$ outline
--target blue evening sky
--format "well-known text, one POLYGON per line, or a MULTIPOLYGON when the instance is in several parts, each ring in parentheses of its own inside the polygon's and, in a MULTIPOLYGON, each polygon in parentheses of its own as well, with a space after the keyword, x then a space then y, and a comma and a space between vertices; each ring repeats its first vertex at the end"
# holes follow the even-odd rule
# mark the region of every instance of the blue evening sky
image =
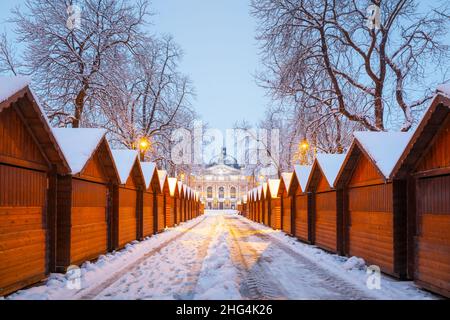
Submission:
MULTIPOLYGON (((212 128, 224 129, 233 127, 235 121, 242 119, 254 120, 263 113, 270 100, 265 95, 264 90, 258 87, 253 76, 259 68, 258 47, 255 38, 256 21, 249 14, 249 0, 151 0, 151 8, 155 15, 151 17, 150 33, 171 34, 184 51, 184 58, 180 66, 182 71, 190 76, 196 90, 196 98, 193 105, 203 121, 208 122, 212 128)), ((11 26, 4 23, 14 6, 23 4, 24 0, 0 0, 0 31, 10 32, 11 26)))
MULTIPOLYGON (((155 15, 151 19, 152 24, 149 28, 150 33, 171 34, 183 50, 185 55, 180 67, 183 72, 189 75, 196 89, 197 96, 194 102, 194 107, 204 121, 208 122, 212 128, 217 128, 221 129, 232 128, 235 121, 245 119, 255 122, 263 115, 265 108, 270 102, 263 89, 256 85, 254 75, 261 68, 258 47, 255 37, 256 21, 249 13, 249 0, 151 0, 151 8, 155 15)), ((23 4, 24 0, 0 0, 0 31, 11 32, 10 27, 3 22, 9 16, 11 8, 17 5, 23 4)), ((427 5, 434 3, 438 0, 431 0, 427 5)), ((423 2, 420 6, 427 6, 423 2)))

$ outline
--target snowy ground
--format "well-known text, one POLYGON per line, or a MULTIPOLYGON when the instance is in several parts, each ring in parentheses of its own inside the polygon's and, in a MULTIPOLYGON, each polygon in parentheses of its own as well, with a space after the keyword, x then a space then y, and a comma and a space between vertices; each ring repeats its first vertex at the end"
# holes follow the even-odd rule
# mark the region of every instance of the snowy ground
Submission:
POLYGON ((250 221, 230 211, 215 212, 210 210, 205 215, 140 242, 134 242, 121 251, 102 256, 94 263, 85 263, 81 268, 81 278, 53 273, 44 284, 10 295, 7 299, 433 299, 437 297, 419 289, 411 282, 400 282, 385 276, 381 277, 380 289, 369 289, 366 284, 367 279, 366 268, 359 259, 353 258, 349 259, 327 253, 313 246, 305 245, 279 231, 275 231, 262 225, 250 221))

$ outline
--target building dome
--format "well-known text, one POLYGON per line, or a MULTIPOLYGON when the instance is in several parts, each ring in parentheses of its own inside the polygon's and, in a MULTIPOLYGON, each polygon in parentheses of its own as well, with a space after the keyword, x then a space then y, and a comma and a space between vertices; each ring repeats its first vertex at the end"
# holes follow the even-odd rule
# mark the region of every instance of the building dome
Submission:
POLYGON ((236 169, 240 169, 241 168, 235 158, 231 156, 226 154, 226 148, 222 148, 222 152, 221 154, 216 156, 211 159, 207 167, 210 167, 221 164, 226 165, 232 167, 236 169))

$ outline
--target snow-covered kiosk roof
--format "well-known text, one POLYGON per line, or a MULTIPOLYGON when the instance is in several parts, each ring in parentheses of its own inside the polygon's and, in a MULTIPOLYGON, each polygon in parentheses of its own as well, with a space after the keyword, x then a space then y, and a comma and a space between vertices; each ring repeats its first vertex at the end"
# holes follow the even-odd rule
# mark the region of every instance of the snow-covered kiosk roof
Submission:
POLYGON ((258 199, 258 189, 256 186, 253 190, 252 195, 252 199, 253 201, 257 201, 258 199))
POLYGON ((105 169, 109 177, 116 183, 120 183, 120 179, 118 171, 113 159, 111 150, 105 136, 106 130, 102 129, 88 128, 53 128, 54 135, 70 167, 70 174, 74 176, 82 175, 90 160, 92 160, 95 154, 98 154, 100 163, 105 169))
POLYGON ((323 176, 327 182, 330 189, 334 188, 335 181, 337 176, 344 161, 346 156, 345 154, 317 154, 306 186, 306 191, 312 191, 317 185, 320 175, 324 175, 323 176))
POLYGON ((413 133, 397 132, 354 132, 354 139, 351 145, 350 149, 338 174, 335 183, 335 187, 342 187, 350 178, 356 165, 360 155, 363 154, 374 166, 383 180, 387 181, 391 181, 393 177, 393 170, 409 142, 413 133))
POLYGON ((264 199, 267 199, 268 195, 268 183, 266 182, 265 181, 262 185, 263 192, 262 195, 264 199))
POLYGON ((437 87, 436 93, 413 134, 408 144, 400 157, 393 170, 393 177, 403 178, 410 172, 415 169, 415 166, 424 154, 424 150, 428 148, 433 143, 434 139, 440 130, 445 130, 443 126, 450 112, 450 84, 445 84, 437 87))
POLYGON ((159 178, 160 188, 161 192, 169 192, 169 188, 167 180, 168 177, 167 172, 166 170, 157 170, 158 178, 159 178))
POLYGON ((177 184, 177 178, 171 177, 170 177, 166 180, 168 180, 169 192, 171 197, 178 197, 179 194, 178 189, 179 191, 177 184))
POLYGON ((260 184, 257 188, 257 199, 258 201, 261 200, 261 199, 263 195, 263 186, 261 185, 260 184))
POLYGON ((159 192, 160 192, 159 179, 156 168, 156 164, 152 162, 140 162, 140 164, 143 174, 145 181, 147 191, 153 184, 154 189, 155 189, 159 192))
MULTIPOLYGON (((302 192, 305 192, 307 183, 311 172, 312 166, 308 165, 297 165, 294 167, 294 171, 293 176, 291 182, 291 186, 292 188, 293 182, 294 178, 295 179, 297 184, 299 185, 302 192)), ((295 191, 291 188, 290 188, 290 194, 295 191)))
POLYGON ((292 179, 294 175, 294 173, 292 172, 285 172, 281 174, 281 182, 283 185, 287 193, 288 195, 289 193, 292 182, 292 179))
POLYGON ((268 179, 268 184, 270 192, 270 194, 272 198, 276 198, 279 196, 279 192, 281 181, 280 179, 268 179))
MULTIPOLYGON (((68 174, 70 170, 67 160, 59 146, 43 109, 41 105, 30 87, 30 77, 15 76, 13 77, 0 77, 0 113, 12 111, 21 119, 29 130, 30 134, 34 136, 33 143, 37 145, 44 155, 48 163, 49 170, 53 164, 55 165, 58 173, 62 175, 68 174)), ((25 137, 16 137, 17 142, 22 148, 26 148, 27 144, 32 143, 29 141, 19 141, 25 137)))
POLYGON ((139 161, 138 154, 137 150, 117 149, 111 150, 113 157, 119 176, 121 185, 126 185, 130 177, 139 185, 142 186, 146 185, 146 183, 142 169, 139 161))

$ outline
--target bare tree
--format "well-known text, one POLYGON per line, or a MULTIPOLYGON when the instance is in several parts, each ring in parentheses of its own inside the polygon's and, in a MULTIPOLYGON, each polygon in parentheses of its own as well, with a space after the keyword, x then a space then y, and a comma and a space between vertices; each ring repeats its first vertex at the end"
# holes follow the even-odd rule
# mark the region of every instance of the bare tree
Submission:
POLYGON ((413 113, 432 97, 426 82, 427 70, 438 67, 442 61, 447 61, 449 56, 448 48, 443 40, 447 33, 448 19, 444 18, 448 9, 444 6, 422 13, 418 9, 418 4, 416 0, 366 1, 344 0, 340 1, 330 0, 256 0, 252 2, 253 13, 260 21, 258 38, 262 44, 263 59, 267 67, 267 72, 260 77, 261 84, 265 86, 276 96, 293 96, 297 98, 306 99, 326 112, 326 116, 336 119, 343 117, 369 130, 385 130, 389 123, 401 118, 401 130, 408 131, 414 123, 413 113), (374 5, 381 13, 379 21, 368 20, 366 14, 370 5, 374 5), (419 97, 415 91, 420 91, 419 97))
MULTIPOLYGON (((178 64, 182 56, 181 51, 170 36, 160 40, 156 39, 149 39, 136 49, 133 55, 116 54, 114 61, 107 67, 117 74, 113 74, 106 90, 101 90, 98 102, 104 117, 100 123, 111 132, 112 139, 122 145, 131 148, 136 147, 136 142, 143 137, 151 140, 152 149, 148 154, 151 159, 163 163, 163 167, 171 167, 172 163, 170 158, 171 132, 175 129, 181 127, 190 128, 195 115, 191 105, 191 101, 194 94, 192 86, 188 78, 178 71, 178 64)), ((98 122, 98 116, 94 120, 98 122)))
POLYGON ((84 0, 80 6, 79 26, 70 25, 72 11, 68 10, 79 3, 71 0, 62 1, 54 0, 27 0, 25 3, 26 9, 22 10, 18 8, 13 10, 13 16, 9 21, 16 26, 17 41, 24 43, 26 48, 22 59, 28 73, 33 75, 35 87, 40 95, 45 97, 46 104, 49 117, 61 125, 69 124, 73 127, 78 127, 82 124, 88 101, 94 106, 97 92, 101 91, 109 81, 109 75, 110 71, 107 67, 117 52, 132 52, 139 44, 143 36, 142 27, 148 14, 146 0, 133 3, 127 0, 84 0))

